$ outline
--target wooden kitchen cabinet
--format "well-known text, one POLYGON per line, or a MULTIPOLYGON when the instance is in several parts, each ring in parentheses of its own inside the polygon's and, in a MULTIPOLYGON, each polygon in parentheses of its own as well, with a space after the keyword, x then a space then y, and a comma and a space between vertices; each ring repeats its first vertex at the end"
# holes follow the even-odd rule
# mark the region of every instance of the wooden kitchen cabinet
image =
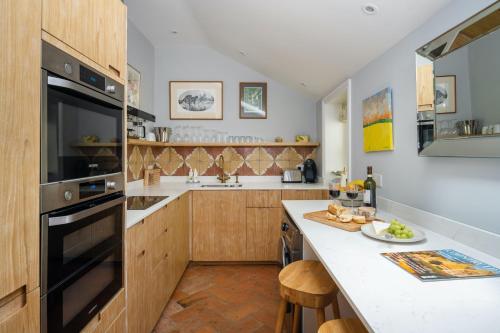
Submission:
POLYGON ((125 290, 121 289, 113 298, 85 327, 80 333, 105 333, 115 328, 114 327, 121 326, 121 323, 116 321, 124 321, 122 317, 122 313, 124 313, 125 307, 125 290))
POLYGON ((194 191, 192 199, 193 207, 193 225, 192 248, 194 261, 239 261, 246 260, 246 191, 240 191, 224 190, 222 191, 194 191))
POLYGON ((433 65, 429 64, 425 65, 418 66, 417 71, 417 103, 418 111, 434 111, 434 80, 433 65))
POLYGON ((252 207, 256 208, 263 207, 270 207, 281 208, 281 190, 248 190, 247 193, 247 207, 252 207))
POLYGON ((328 191, 329 190, 283 190, 282 193, 282 200, 326 200, 329 198, 328 191))
POLYGON ((170 202, 162 208, 127 230, 126 256, 127 294, 127 315, 128 331, 140 333, 152 331, 169 299, 187 266, 189 258, 189 193, 170 202))
POLYGON ((42 29, 55 38, 79 53, 102 67, 107 74, 113 76, 119 81, 124 82, 126 73, 126 56, 127 10, 125 5, 119 0, 43 0, 42 21, 42 29))
POLYGON ((0 303, 0 333, 40 333, 40 289, 38 288, 29 293, 20 295, 16 297, 9 302, 5 303, 0 303))
POLYGON ((39 213, 40 121, 40 72, 41 64, 40 45, 41 1, 1 0, 0 5, 0 43, 2 47, 0 54, 0 64, 2 71, 0 78, 0 110, 1 118, 0 143, 1 168, 0 177, 0 332, 38 332, 40 320, 39 309, 39 231, 40 217, 39 213))
POLYGON ((280 231, 282 216, 282 208, 247 208, 246 230, 247 254, 247 260, 252 261, 280 261, 279 253, 280 231))

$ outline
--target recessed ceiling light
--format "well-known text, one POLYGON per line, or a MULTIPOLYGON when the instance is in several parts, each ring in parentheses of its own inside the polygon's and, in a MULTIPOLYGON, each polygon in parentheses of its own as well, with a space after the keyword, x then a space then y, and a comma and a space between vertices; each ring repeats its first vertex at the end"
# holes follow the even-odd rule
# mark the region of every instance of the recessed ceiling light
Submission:
POLYGON ((302 82, 299 84, 304 87, 308 86, 305 84, 307 83, 302 82))
POLYGON ((375 15, 379 10, 378 6, 374 4, 370 3, 368 3, 362 6, 362 10, 365 14, 370 15, 375 15))
POLYGON ((244 51, 242 50, 237 51, 241 54, 239 55, 245 56, 248 54, 244 51))
POLYGON ((176 30, 172 30, 170 31, 172 35, 173 33, 174 35, 178 34, 178 31, 176 30))

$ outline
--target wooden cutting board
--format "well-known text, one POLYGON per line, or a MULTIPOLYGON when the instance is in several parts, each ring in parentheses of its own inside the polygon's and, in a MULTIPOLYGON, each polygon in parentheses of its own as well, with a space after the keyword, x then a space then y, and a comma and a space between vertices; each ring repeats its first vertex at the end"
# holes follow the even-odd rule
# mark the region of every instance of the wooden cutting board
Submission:
POLYGON ((354 222, 344 223, 339 221, 329 220, 327 217, 327 210, 317 211, 303 214, 304 218, 312 221, 321 223, 330 226, 345 230, 347 231, 354 232, 360 231, 363 224, 359 224, 354 222))

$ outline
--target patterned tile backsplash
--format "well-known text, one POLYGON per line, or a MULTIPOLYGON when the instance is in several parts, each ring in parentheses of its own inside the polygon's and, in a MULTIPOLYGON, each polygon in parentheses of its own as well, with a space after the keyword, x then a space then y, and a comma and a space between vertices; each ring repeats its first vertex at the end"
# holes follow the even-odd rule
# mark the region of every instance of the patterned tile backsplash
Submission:
POLYGON ((145 169, 151 166, 160 168, 162 176, 187 176, 190 169, 197 169, 200 176, 215 176, 220 172, 219 157, 223 155, 225 163, 225 172, 231 175, 237 173, 242 176, 280 176, 284 169, 295 168, 309 158, 316 159, 316 148, 312 147, 153 147, 128 145, 128 163, 127 178, 128 182, 143 179, 145 169))

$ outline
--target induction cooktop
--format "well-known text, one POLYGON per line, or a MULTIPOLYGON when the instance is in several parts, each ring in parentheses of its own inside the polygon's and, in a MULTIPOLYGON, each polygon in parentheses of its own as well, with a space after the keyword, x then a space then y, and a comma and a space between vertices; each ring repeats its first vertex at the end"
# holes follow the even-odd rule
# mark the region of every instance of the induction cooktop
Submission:
POLYGON ((150 207, 167 198, 169 197, 167 196, 129 196, 131 197, 127 197, 127 209, 130 210, 144 210, 150 207))

